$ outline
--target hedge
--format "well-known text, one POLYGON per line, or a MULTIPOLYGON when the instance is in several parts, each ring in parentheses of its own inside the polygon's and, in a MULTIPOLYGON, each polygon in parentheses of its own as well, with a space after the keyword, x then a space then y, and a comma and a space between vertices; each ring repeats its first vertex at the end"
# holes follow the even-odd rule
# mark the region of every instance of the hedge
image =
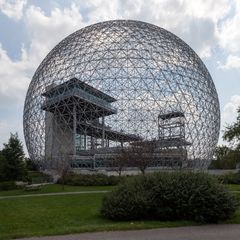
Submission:
MULTIPOLYGON (((81 186, 113 186, 118 184, 124 177, 116 176, 109 176, 102 174, 80 174, 70 173, 65 177, 64 182, 66 185, 81 186)), ((60 178, 58 181, 59 185, 60 184, 62 183, 62 179, 60 178)))
POLYGON ((229 191, 213 177, 204 173, 182 172, 175 172, 171 173, 162 173, 150 174, 143 176, 139 176, 129 179, 121 184, 117 189, 107 195, 103 200, 101 214, 109 219, 118 220, 157 219, 158 220, 191 220, 206 223, 215 223, 230 218, 234 213, 237 207, 237 201, 229 191))

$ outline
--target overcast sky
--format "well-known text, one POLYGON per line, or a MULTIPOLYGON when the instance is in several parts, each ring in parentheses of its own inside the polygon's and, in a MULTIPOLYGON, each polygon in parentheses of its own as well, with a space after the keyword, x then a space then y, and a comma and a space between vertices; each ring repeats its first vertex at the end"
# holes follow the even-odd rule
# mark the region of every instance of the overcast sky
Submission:
POLYGON ((8 140, 10 132, 18 132, 24 142, 22 126, 23 105, 27 89, 35 70, 49 51, 60 41, 71 33, 83 27, 97 22, 114 19, 131 19, 145 21, 167 29, 181 38, 193 48, 206 65, 214 81, 218 92, 221 108, 221 116, 222 128, 236 119, 236 110, 240 103, 240 0, 78 0, 74 1, 62 0, 0 0, 0 147, 8 140))

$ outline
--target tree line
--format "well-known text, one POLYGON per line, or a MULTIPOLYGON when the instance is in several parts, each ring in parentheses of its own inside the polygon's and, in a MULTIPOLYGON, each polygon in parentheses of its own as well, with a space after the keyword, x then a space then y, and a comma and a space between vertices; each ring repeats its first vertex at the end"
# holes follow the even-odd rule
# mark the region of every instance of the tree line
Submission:
MULTIPOLYGON (((19 138, 17 133, 11 133, 9 139, 7 143, 3 144, 3 147, 0 151, 0 181, 6 181, 25 180, 27 177, 27 170, 36 170, 36 168, 31 160, 25 157, 22 143, 19 138)), ((232 124, 228 125, 225 130, 223 135, 223 139, 229 143, 229 146, 224 145, 222 146, 218 146, 215 151, 215 160, 211 164, 209 168, 222 169, 235 169, 237 165, 240 165, 240 106, 237 112, 237 117, 236 121, 232 124)), ((149 154, 154 151, 150 147, 143 144, 133 145, 130 151, 124 151, 118 156, 116 160, 118 163, 112 166, 113 170, 117 171, 120 175, 127 163, 131 162, 135 164, 144 175, 144 173, 149 163, 149 159, 144 158, 147 151, 149 154)), ((63 167, 59 167, 61 170, 59 175, 65 175, 66 170, 65 163, 63 167)), ((67 169, 69 170, 70 165, 70 161, 68 159, 67 169)))
POLYGON ((220 146, 217 147, 215 151, 215 161, 212 161, 212 162, 209 168, 222 169, 235 169, 238 165, 240 168, 240 106, 237 111, 237 118, 235 122, 231 124, 230 124, 226 127, 223 135, 223 139, 229 143, 229 146, 224 145, 220 146))

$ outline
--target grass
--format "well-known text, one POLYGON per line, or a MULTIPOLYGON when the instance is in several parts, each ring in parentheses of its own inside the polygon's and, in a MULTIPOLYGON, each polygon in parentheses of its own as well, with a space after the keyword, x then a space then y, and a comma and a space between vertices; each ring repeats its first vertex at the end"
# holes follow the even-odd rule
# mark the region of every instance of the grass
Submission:
POLYGON ((234 184, 227 184, 226 187, 231 191, 240 191, 240 185, 234 184))
POLYGON ((51 185, 47 185, 43 186, 40 190, 31 191, 27 191, 23 189, 12 190, 8 191, 0 191, 0 196, 12 196, 16 195, 37 194, 47 193, 66 192, 73 192, 84 191, 111 190, 115 187, 111 186, 93 186, 95 187, 89 186, 65 186, 63 191, 62 186, 63 185, 55 184, 49 184, 51 185))
POLYGON ((99 211, 104 193, 100 193, 96 194, 73 195, 57 196, 49 196, 24 198, 8 199, 4 199, 0 200, 0 239, 10 239, 20 237, 52 235, 75 233, 94 231, 122 230, 133 229, 140 229, 164 227, 168 227, 192 225, 195 224, 193 222, 183 221, 170 222, 150 221, 118 222, 111 221, 101 217, 99 211))
MULTIPOLYGON (((239 206, 233 218, 232 218, 225 223, 237 224, 240 224, 240 205, 239 206)), ((239 204, 240 204, 240 192, 236 193, 234 193, 236 196, 238 200, 239 204)))
MULTIPOLYGON (((143 229, 153 228, 197 225, 197 223, 188 221, 177 221, 173 222, 167 221, 136 221, 118 222, 109 220, 100 216, 100 210, 102 199, 105 193, 97 193, 77 195, 47 196, 38 197, 33 194, 37 193, 62 192, 61 185, 45 185, 40 191, 32 192, 33 196, 28 198, 0 199, 0 239, 4 240, 23 237, 50 235, 59 235, 73 233, 118 230, 143 229)), ((65 192, 74 191, 110 190, 114 187, 84 187, 66 186, 65 192)), ((226 222, 224 223, 231 223, 240 224, 240 209, 239 207, 234 217, 226 222)), ((22 194, 21 190, 0 192, 2 196, 8 192, 8 195, 17 195, 22 194)), ((236 191, 236 186, 229 185, 228 189, 236 191)), ((239 193, 234 193, 240 201, 240 191, 239 193)), ((29 192, 24 192, 24 194, 29 194, 29 192)))
MULTIPOLYGON (((46 185, 41 188, 40 190, 34 191, 27 191, 23 189, 12 190, 8 191, 0 191, 0 196, 11 196, 18 195, 35 194, 50 193, 65 192, 69 192, 88 191, 95 191, 108 190, 110 191, 116 187, 114 186, 73 186, 65 185, 64 190, 62 189, 62 185, 56 184, 49 184, 51 185, 46 185)), ((225 186, 231 191, 240 191, 240 185, 230 184, 229 184, 225 186)))

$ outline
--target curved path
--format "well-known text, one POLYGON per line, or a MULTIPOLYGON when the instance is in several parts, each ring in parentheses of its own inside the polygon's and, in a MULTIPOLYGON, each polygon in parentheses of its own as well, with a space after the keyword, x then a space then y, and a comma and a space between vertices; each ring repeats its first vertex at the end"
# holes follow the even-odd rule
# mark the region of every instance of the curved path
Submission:
POLYGON ((122 231, 107 232, 87 233, 68 235, 47 237, 33 238, 24 238, 24 240, 240 240, 240 224, 225 224, 223 225, 212 225, 196 226, 186 227, 170 228, 166 228, 146 230, 122 231))
MULTIPOLYGON (((28 197, 43 196, 51 196, 66 195, 70 195, 83 194, 106 193, 110 192, 112 190, 97 190, 91 191, 91 190, 89 191, 84 191, 68 192, 60 192, 46 193, 32 194, 16 195, 0 196, 0 201, 1 199, 5 199, 22 198, 28 197)), ((239 193, 240 191, 229 191, 232 192, 239 193)), ((240 240, 240 238, 238 239, 240 240)))
POLYGON ((5 196, 0 196, 0 200, 3 199, 21 198, 29 197, 42 196, 50 196, 65 195, 69 195, 84 194, 101 193, 106 193, 110 191, 108 190, 97 190, 93 191, 86 191, 70 192, 61 192, 49 193, 29 194, 21 195, 5 196))

